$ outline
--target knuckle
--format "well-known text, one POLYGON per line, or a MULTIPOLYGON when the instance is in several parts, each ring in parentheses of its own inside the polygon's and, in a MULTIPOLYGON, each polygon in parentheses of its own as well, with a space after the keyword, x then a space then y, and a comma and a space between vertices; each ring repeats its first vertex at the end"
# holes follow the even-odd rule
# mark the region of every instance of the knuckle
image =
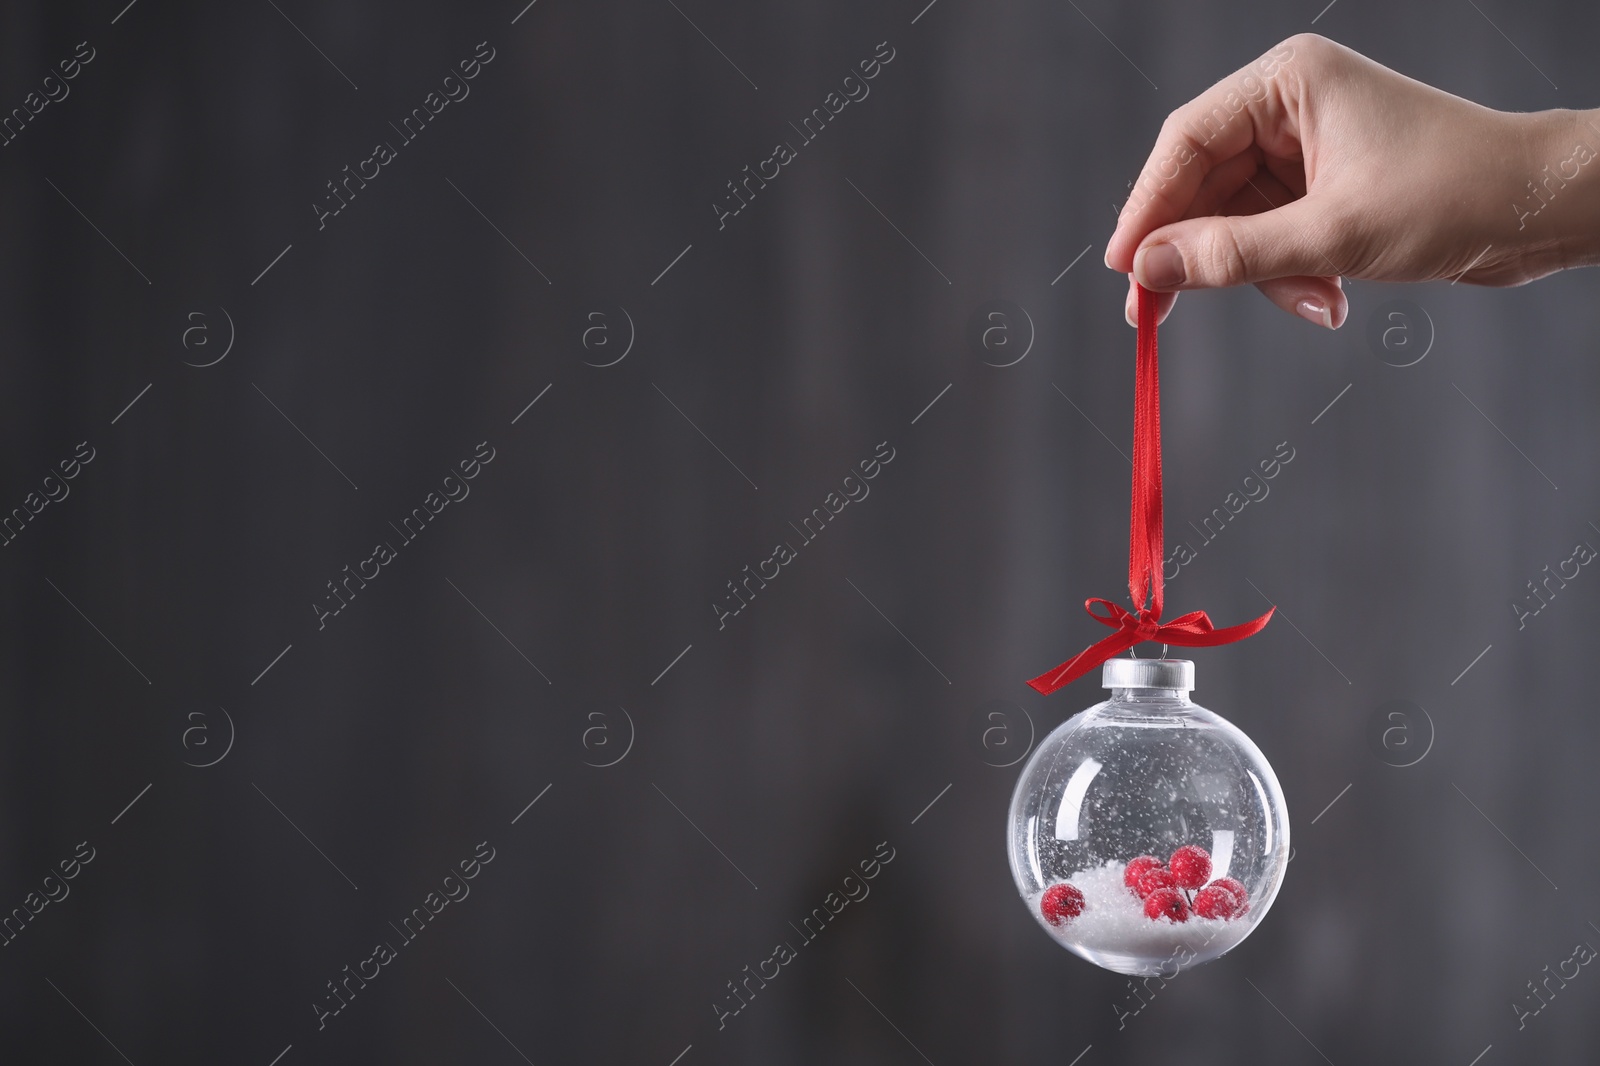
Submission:
POLYGON ((1281 41, 1275 50, 1291 49, 1297 51, 1305 51, 1309 52, 1321 49, 1331 43, 1328 39, 1314 32, 1305 31, 1293 35, 1281 41))
POLYGON ((1316 33, 1306 32, 1289 37, 1267 53, 1264 59, 1276 61, 1279 66, 1285 66, 1291 63, 1310 74, 1323 74, 1335 69, 1350 54, 1345 47, 1330 39, 1316 33))
POLYGON ((1290 54, 1296 57, 1304 56, 1314 60, 1329 55, 1334 47, 1334 43, 1322 35, 1312 32, 1302 32, 1285 39, 1267 54, 1278 55, 1290 54))
POLYGON ((1182 167, 1205 154, 1207 142, 1195 133, 1195 119, 1198 111, 1205 106, 1197 99, 1171 112, 1164 121, 1158 143, 1163 147, 1158 151, 1159 159, 1153 161, 1158 168, 1170 170, 1174 167, 1182 167))
POLYGON ((1249 280, 1248 261, 1252 250, 1251 243, 1241 230, 1237 221, 1231 217, 1221 217, 1208 233, 1208 237, 1198 249, 1201 273, 1215 284, 1222 286, 1237 286, 1249 280))

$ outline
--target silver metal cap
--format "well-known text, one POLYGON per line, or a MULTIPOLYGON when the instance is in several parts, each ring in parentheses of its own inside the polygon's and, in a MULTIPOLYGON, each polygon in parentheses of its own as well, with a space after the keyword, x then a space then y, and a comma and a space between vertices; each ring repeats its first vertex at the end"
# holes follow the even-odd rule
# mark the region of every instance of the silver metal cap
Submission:
POLYGON ((1194 665, 1192 661, 1179 659, 1139 659, 1127 657, 1114 657, 1103 664, 1102 687, 1110 689, 1121 688, 1147 688, 1189 691, 1194 690, 1194 665))

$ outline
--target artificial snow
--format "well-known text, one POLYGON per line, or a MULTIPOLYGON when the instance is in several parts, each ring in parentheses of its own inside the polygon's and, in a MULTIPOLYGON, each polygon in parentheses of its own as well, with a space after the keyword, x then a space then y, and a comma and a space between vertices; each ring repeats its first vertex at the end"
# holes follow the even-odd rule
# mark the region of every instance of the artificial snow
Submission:
MULTIPOLYGON (((1169 972, 1188 964, 1217 957, 1240 942, 1255 925, 1255 912, 1230 920, 1202 918, 1191 911, 1187 921, 1180 923, 1146 917, 1141 901, 1123 883, 1125 863, 1110 862, 1100 867, 1077 872, 1064 879, 1084 893, 1084 910, 1078 917, 1045 927, 1057 941, 1103 965, 1122 972, 1169 972)), ((1037 916, 1042 892, 1028 898, 1037 916)))

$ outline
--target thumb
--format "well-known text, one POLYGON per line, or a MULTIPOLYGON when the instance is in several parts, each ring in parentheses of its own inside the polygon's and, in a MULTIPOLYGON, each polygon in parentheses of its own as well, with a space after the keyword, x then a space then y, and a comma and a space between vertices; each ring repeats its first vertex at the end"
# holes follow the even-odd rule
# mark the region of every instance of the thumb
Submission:
POLYGON ((1158 291, 1224 287, 1294 276, 1329 276, 1341 274, 1328 252, 1309 235, 1328 232, 1314 219, 1315 209, 1302 198, 1280 208, 1246 216, 1207 216, 1180 221, 1155 230, 1142 243, 1134 258, 1134 277, 1147 288, 1158 291))

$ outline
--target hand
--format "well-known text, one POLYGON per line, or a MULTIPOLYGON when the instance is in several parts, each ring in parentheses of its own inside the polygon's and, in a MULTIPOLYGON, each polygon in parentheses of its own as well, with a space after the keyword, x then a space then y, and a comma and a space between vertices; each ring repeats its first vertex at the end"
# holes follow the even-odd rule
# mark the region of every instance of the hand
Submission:
POLYGON ((1340 277, 1385 281, 1459 280, 1482 285, 1518 285, 1569 266, 1600 262, 1600 118, 1572 110, 1517 114, 1494 111, 1405 77, 1323 37, 1307 33, 1291 38, 1169 115, 1105 251, 1108 268, 1131 274, 1127 316, 1134 321, 1133 278, 1161 294, 1159 317, 1167 316, 1178 291, 1253 283, 1280 308, 1329 328, 1340 326, 1349 312, 1340 277))

